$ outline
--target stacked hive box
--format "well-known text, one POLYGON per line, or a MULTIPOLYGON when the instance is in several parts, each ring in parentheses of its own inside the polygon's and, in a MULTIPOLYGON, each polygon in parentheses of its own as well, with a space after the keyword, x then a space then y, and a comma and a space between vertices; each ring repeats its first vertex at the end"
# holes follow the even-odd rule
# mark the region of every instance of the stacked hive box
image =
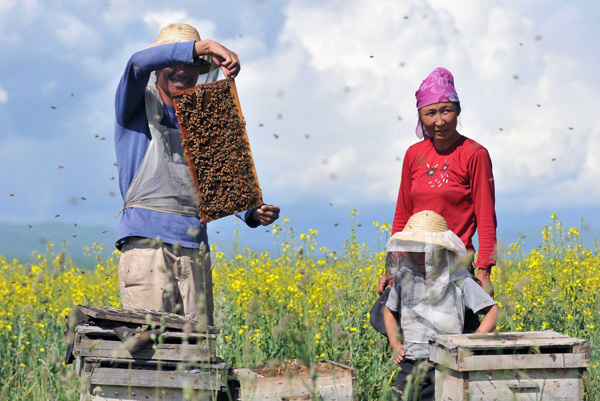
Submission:
POLYGON ((174 97, 177 116, 180 125, 185 153, 196 188, 198 197, 198 208, 201 218, 204 223, 229 215, 262 205, 262 195, 260 190, 234 80, 226 79, 211 84, 199 85, 193 88, 175 93, 174 97))
POLYGON ((214 354, 216 346, 214 329, 208 329, 205 333, 189 332, 190 324, 195 323, 174 314, 142 310, 128 310, 104 307, 78 307, 80 312, 91 317, 90 324, 76 325, 71 355, 75 361, 76 370, 82 378, 81 399, 98 401, 111 400, 183 400, 185 392, 194 394, 194 400, 227 399, 227 363, 217 361, 214 354), (144 339, 144 334, 148 334, 143 342, 136 344, 135 339, 144 339), (152 330, 153 325, 162 328, 152 330))
POLYGON ((583 399, 583 385, 582 376, 585 368, 589 366, 590 352, 589 344, 584 340, 565 336, 553 331, 525 332, 452 335, 440 335, 430 341, 430 360, 436 363, 435 384, 435 401, 511 400, 544 401, 556 400, 574 401, 583 399))

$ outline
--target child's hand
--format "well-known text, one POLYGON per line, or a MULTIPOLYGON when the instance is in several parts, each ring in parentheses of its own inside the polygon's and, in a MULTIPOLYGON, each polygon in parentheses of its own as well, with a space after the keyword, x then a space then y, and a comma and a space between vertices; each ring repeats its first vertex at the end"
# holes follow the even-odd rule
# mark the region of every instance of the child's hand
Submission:
POLYGON ((397 364, 401 363, 404 358, 405 354, 403 347, 404 346, 400 343, 392 347, 393 351, 392 355, 394 363, 398 363, 397 364))

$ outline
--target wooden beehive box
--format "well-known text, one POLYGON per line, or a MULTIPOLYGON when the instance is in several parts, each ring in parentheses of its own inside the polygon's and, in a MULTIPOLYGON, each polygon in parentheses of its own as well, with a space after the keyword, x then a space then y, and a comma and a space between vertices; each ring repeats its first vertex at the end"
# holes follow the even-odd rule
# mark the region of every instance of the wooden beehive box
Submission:
POLYGON ((183 400, 185 391, 192 392, 196 400, 211 400, 226 395, 228 371, 226 363, 215 358, 216 341, 215 330, 210 328, 204 333, 189 331, 191 321, 175 314, 143 310, 131 310, 103 307, 78 307, 78 313, 90 318, 87 324, 76 326, 71 353, 76 369, 82 379, 81 400, 183 400), (146 342, 135 345, 130 341, 137 335, 140 339, 154 327, 153 336, 146 336, 146 342), (131 335, 123 340, 123 331, 131 331, 131 335))
POLYGON ((234 79, 223 79, 210 84, 204 84, 173 94, 177 117, 180 125, 185 155, 189 165, 198 198, 198 210, 203 223, 263 205, 262 197, 234 79))
POLYGON ((239 368, 232 370, 237 379, 234 392, 235 400, 248 401, 299 401, 303 400, 311 401, 315 398, 324 401, 356 401, 356 373, 353 368, 331 361, 317 361, 314 366, 317 372, 317 376, 314 382, 307 368, 292 372, 265 373, 263 367, 253 368, 239 368))
POLYGON ((453 335, 442 335, 432 338, 429 345, 431 361, 436 363, 435 384, 435 401, 492 400, 530 400, 534 401, 559 400, 583 400, 583 387, 582 374, 589 365, 590 355, 589 345, 585 340, 569 337, 553 331, 523 332, 453 335))

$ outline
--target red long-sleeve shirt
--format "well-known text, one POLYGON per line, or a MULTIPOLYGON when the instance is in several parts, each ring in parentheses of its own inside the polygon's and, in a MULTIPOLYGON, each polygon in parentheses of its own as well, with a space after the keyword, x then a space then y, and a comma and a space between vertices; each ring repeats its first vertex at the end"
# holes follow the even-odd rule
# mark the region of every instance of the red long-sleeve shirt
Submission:
POLYGON ((393 225, 392 234, 402 230, 410 216, 424 210, 432 210, 444 217, 449 227, 464 243, 467 250, 475 251, 472 242, 473 235, 478 231, 479 251, 475 267, 488 269, 495 265, 496 236, 495 192, 491 161, 488 151, 475 141, 462 136, 449 148, 440 152, 435 149, 432 139, 426 139, 411 146, 407 151, 403 162, 401 182, 393 225))

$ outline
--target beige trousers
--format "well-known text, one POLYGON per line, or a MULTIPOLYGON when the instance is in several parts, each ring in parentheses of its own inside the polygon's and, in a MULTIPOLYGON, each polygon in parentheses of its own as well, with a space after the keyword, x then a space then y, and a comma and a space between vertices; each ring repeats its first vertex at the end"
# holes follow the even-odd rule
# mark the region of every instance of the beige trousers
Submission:
POLYGON ((119 279, 122 302, 125 309, 146 309, 176 313, 198 321, 202 325, 213 325, 213 290, 211 264, 209 251, 175 246, 140 237, 133 237, 128 239, 122 247, 119 272, 119 279))

